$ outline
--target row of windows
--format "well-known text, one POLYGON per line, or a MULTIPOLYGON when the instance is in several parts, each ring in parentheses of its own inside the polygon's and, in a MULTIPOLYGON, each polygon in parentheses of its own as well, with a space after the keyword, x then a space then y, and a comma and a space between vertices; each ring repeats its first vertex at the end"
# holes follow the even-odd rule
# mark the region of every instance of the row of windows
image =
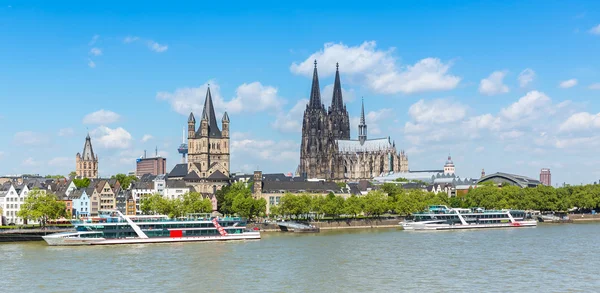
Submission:
POLYGON ((272 205, 278 205, 280 202, 281 197, 279 196, 270 196, 269 199, 269 204, 272 205))
POLYGON ((7 197, 7 202, 22 202, 24 201, 22 197, 20 198, 15 198, 9 197, 8 199, 7 197))
POLYGON ((6 204, 6 208, 9 209, 18 209, 20 208, 20 204, 6 204))

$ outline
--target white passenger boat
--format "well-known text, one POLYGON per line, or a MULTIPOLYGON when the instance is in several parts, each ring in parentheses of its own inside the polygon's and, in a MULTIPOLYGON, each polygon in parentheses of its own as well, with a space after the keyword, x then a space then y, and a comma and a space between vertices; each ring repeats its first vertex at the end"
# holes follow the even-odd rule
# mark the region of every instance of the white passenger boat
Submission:
POLYGON ((238 217, 211 217, 207 214, 197 214, 170 220, 167 216, 126 216, 118 211, 110 211, 98 218, 72 222, 76 231, 58 233, 42 236, 48 245, 96 245, 119 244, 161 243, 178 242, 217 241, 244 240, 251 240, 260 239, 260 232, 246 229, 246 221, 238 217))
POLYGON ((456 230, 471 229, 504 228, 531 227, 537 226, 537 221, 531 218, 531 215, 525 211, 519 210, 486 210, 482 208, 474 208, 470 209, 458 208, 449 208, 443 205, 429 206, 427 211, 412 214, 410 218, 400 223, 404 230, 456 230))

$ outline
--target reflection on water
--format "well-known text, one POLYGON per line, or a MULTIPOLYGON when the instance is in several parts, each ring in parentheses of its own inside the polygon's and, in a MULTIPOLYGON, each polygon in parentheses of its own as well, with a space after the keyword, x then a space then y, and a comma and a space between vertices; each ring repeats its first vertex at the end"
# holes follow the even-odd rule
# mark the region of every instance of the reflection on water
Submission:
POLYGON ((535 228, 440 232, 408 232, 395 229, 357 229, 326 231, 316 234, 286 233, 265 233, 260 241, 105 246, 85 247, 50 247, 41 242, 0 244, 0 286, 2 292, 88 292, 92 291, 141 292, 235 292, 243 291, 310 292, 436 291, 475 292, 543 292, 599 291, 600 281, 595 271, 600 265, 600 224, 574 224, 570 225, 542 225, 535 228))

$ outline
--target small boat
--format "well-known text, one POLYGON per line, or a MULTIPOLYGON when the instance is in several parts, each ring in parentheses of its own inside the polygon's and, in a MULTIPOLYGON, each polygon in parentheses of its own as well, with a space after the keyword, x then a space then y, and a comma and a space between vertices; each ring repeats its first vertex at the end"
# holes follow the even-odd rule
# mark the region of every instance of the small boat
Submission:
POLYGON ((98 245, 121 244, 161 243, 180 242, 217 241, 244 240, 255 240, 260 239, 260 231, 253 231, 246 228, 246 221, 238 217, 212 217, 208 214, 191 214, 186 217, 171 219, 163 215, 146 215, 126 216, 118 211, 109 211, 109 213, 101 216, 100 219, 72 221, 76 231, 50 234, 42 237, 50 246, 69 245, 98 245))
POLYGON ((470 209, 458 208, 449 208, 443 205, 429 206, 427 211, 412 214, 411 219, 398 223, 406 230, 411 230, 415 231, 422 230, 460 230, 471 229, 504 228, 531 227, 537 226, 537 221, 531 218, 531 215, 525 211, 517 210, 486 210, 482 208, 474 208, 470 209))

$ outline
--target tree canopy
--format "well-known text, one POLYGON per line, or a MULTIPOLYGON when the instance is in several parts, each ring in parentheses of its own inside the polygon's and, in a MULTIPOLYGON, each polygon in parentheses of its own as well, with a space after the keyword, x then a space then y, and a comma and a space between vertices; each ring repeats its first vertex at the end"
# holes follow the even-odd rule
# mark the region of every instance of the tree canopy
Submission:
POLYGON ((87 188, 91 182, 89 178, 83 178, 79 179, 73 179, 73 182, 78 189, 81 188, 87 188))
POLYGON ((181 196, 181 198, 169 199, 157 193, 141 198, 140 208, 144 214, 154 214, 167 215, 170 217, 179 217, 194 213, 210 213, 212 210, 212 202, 208 199, 204 199, 199 193, 193 192, 188 192, 181 196))
POLYGON ((56 195, 37 189, 33 189, 25 198, 24 202, 17 213, 18 217, 25 219, 38 221, 41 226, 45 226, 48 220, 52 220, 67 216, 65 202, 59 201, 56 195))
POLYGON ((115 179, 118 180, 122 189, 127 189, 130 187, 131 183, 136 181, 139 179, 134 175, 128 175, 120 173, 112 176, 111 175, 111 179, 115 179))

